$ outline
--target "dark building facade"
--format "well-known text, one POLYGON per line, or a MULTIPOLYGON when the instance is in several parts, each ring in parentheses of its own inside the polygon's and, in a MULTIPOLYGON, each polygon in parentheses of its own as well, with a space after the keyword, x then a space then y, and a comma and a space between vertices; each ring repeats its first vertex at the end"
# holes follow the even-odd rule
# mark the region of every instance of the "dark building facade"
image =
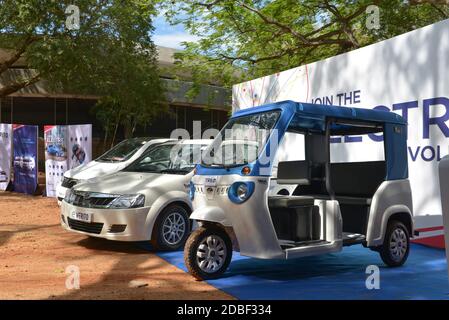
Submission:
MULTIPOLYGON (((102 142, 104 137, 104 131, 102 125, 97 119, 92 109, 99 97, 94 95, 90 96, 51 92, 46 89, 45 81, 41 81, 33 85, 0 100, 0 123, 7 123, 36 125, 40 127, 39 134, 43 139, 43 125, 93 124, 93 151, 95 156, 104 151, 102 142)), ((220 129, 226 122, 230 112, 231 100, 231 91, 218 86, 209 84, 202 85, 199 95, 192 99, 188 99, 186 95, 192 84, 187 80, 182 81, 171 78, 167 75, 162 75, 162 79, 167 89, 167 100, 169 104, 168 112, 161 114, 146 126, 137 128, 134 136, 161 137, 169 137, 173 130, 179 128, 185 129, 192 135, 193 121, 200 121, 202 131, 211 128, 220 129)), ((159 63, 163 70, 169 68, 174 64, 173 54, 178 50, 158 46, 159 56, 159 63)), ((9 73, 8 77, 13 77, 27 70, 25 65, 16 65, 9 73)), ((116 138, 116 142, 124 138, 123 132, 119 131, 116 138)))

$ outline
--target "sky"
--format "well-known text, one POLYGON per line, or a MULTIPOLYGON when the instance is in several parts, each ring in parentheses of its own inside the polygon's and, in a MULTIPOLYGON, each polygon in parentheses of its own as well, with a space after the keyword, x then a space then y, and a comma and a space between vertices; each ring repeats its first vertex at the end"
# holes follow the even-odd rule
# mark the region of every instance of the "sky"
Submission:
POLYGON ((186 31, 182 25, 171 26, 165 19, 165 17, 160 15, 154 20, 155 31, 153 36, 153 40, 156 45, 158 45, 172 48, 183 49, 181 42, 185 41, 194 42, 199 38, 190 34, 186 31))

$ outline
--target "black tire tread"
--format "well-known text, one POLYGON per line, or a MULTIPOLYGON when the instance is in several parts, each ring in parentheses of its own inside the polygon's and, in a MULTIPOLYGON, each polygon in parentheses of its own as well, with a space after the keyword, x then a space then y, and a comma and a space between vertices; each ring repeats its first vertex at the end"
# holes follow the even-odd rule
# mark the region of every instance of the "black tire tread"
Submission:
POLYGON ((411 239, 410 238, 409 232, 407 228, 402 222, 396 220, 392 220, 388 222, 387 230, 385 234, 384 241, 383 245, 379 247, 378 251, 383 261, 387 266, 392 267, 398 267, 403 265, 407 259, 410 249, 410 241, 408 241, 407 251, 405 257, 399 262, 395 261, 390 257, 389 248, 389 239, 392 232, 396 227, 402 228, 405 232, 407 236, 407 239, 411 239))
POLYGON ((232 257, 232 243, 229 237, 225 231, 217 227, 216 228, 212 227, 204 228, 206 227, 200 227, 193 232, 192 232, 186 242, 184 249, 184 261, 189 273, 195 278, 200 281, 205 280, 218 278, 225 272, 229 265, 232 257), (225 242, 227 249, 227 255, 225 263, 222 268, 222 272, 217 272, 213 274, 207 274, 203 272, 197 267, 195 263, 191 263, 196 259, 196 249, 199 243, 204 237, 214 233, 218 234, 225 242))
POLYGON ((158 251, 164 251, 177 250, 183 246, 189 234, 190 228, 189 217, 189 213, 181 206, 174 204, 172 204, 163 209, 159 214, 154 225, 152 235, 151 241, 150 241, 153 248, 158 251), (183 240, 178 245, 174 246, 168 246, 162 242, 160 235, 159 237, 161 224, 165 217, 169 212, 175 208, 182 211, 186 213, 187 218, 186 223, 187 221, 186 229, 187 231, 185 235, 183 240))

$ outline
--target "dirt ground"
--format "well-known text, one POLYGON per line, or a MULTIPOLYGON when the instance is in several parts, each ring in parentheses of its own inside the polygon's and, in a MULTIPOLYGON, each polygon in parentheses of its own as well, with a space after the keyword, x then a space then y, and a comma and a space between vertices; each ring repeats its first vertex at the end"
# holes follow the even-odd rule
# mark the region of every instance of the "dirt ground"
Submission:
POLYGON ((95 239, 63 230, 59 222, 59 209, 54 198, 35 197, 0 191, 0 299, 232 299, 232 297, 203 282, 195 281, 191 276, 160 258, 152 252, 141 248, 134 243, 114 242, 101 239, 95 239), (70 265, 80 269, 80 289, 66 289, 66 279, 71 275, 65 271, 70 265))

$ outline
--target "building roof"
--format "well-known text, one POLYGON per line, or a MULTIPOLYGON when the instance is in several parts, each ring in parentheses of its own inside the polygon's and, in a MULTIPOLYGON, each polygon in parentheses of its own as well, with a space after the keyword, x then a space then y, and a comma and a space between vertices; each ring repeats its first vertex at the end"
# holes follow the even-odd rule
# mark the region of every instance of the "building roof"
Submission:
MULTIPOLYGON (((156 46, 158 53, 158 64, 160 68, 161 79, 167 88, 167 99, 171 104, 178 105, 188 105, 202 107, 208 107, 216 109, 229 110, 231 103, 231 91, 218 85, 208 84, 201 85, 198 95, 190 99, 187 94, 194 84, 189 79, 191 75, 172 70, 175 64, 175 54, 182 51, 177 49, 160 46, 156 46)), ((44 78, 36 83, 20 90, 9 96, 34 97, 78 98, 95 99, 100 97, 94 93, 90 95, 72 93, 54 90, 50 90, 44 78)), ((18 78, 24 77, 28 77, 34 73, 33 69, 29 69, 24 58, 20 58, 12 67, 0 75, 0 87, 2 82, 11 82, 18 78)), ((11 50, 0 49, 0 60, 7 57, 11 50)))

